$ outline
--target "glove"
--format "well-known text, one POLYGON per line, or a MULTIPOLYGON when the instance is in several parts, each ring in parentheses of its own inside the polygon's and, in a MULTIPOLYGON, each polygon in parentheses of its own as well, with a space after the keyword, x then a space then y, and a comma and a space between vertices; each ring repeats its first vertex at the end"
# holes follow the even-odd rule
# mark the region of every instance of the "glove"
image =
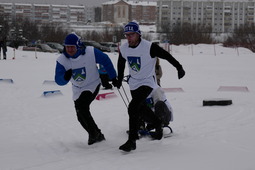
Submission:
POLYGON ((122 85, 122 82, 118 80, 116 79, 118 78, 114 78, 113 80, 112 78, 112 82, 113 86, 118 88, 119 90, 122 85))
POLYGON ((185 73, 184 69, 181 67, 178 69, 178 77, 180 80, 183 76, 184 78, 185 73))
POLYGON ((71 79, 72 73, 72 69, 70 69, 66 71, 64 77, 65 80, 68 81, 71 79))

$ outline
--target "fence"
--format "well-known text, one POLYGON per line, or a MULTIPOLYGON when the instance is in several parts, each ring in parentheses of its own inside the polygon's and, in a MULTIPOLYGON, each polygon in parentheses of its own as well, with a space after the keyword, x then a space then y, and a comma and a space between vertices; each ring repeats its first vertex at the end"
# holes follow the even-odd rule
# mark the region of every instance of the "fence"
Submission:
MULTIPOLYGON (((170 53, 172 54, 176 53, 180 53, 190 55, 212 55, 217 56, 215 55, 220 55, 228 53, 232 55, 233 55, 235 52, 238 57, 240 54, 239 49, 244 47, 236 47, 238 46, 232 47, 224 47, 223 44, 199 44, 179 45, 175 45, 167 43, 160 43, 159 45, 164 49, 170 53)), ((246 50, 249 51, 249 49, 246 50)))

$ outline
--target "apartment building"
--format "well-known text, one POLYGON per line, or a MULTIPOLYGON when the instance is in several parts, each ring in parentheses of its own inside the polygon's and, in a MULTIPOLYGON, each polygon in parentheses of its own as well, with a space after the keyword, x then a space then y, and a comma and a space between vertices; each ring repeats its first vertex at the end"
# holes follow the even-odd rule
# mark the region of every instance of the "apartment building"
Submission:
POLYGON ((157 31, 163 31, 165 27, 171 30, 178 25, 182 26, 184 24, 199 24, 205 27, 210 26, 213 32, 218 33, 226 33, 233 32, 235 28, 249 24, 255 24, 255 0, 158 0, 157 5, 158 10, 157 27, 157 31))
POLYGON ((102 21, 108 21, 112 23, 126 23, 130 21, 135 20, 139 22, 140 23, 155 23, 156 19, 156 15, 157 3, 155 2, 142 1, 120 0, 112 0, 102 4, 102 21))
POLYGON ((26 19, 26 18, 32 21, 33 22, 40 24, 46 23, 55 24, 64 24, 65 26, 84 25, 89 21, 93 21, 94 19, 94 15, 92 7, 81 6, 67 5, 62 5, 40 4, 32 4, 12 3, 0 3, 0 15, 10 24, 14 22, 17 24, 22 20, 26 19))

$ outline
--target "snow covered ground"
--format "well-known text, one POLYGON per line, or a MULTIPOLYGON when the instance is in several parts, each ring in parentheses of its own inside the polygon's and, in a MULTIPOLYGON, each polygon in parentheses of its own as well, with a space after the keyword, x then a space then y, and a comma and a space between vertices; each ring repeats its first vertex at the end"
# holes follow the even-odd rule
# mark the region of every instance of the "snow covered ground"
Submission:
MULTIPOLYGON (((200 45, 176 46, 171 46, 171 52, 176 59, 180 61, 186 71, 186 76, 178 81, 176 69, 165 61, 161 60, 163 70, 162 87, 167 88, 182 88, 185 92, 167 92, 166 94, 174 110, 174 122, 170 123, 175 133, 172 137, 163 139, 159 141, 152 141, 147 138, 140 139, 137 143, 137 149, 125 155, 117 148, 127 140, 128 118, 127 110, 117 90, 113 90, 118 97, 101 100, 95 100, 91 106, 91 110, 96 122, 106 136, 106 141, 89 146, 87 144, 87 135, 77 121, 72 99, 71 84, 61 87, 51 83, 42 83, 46 80, 54 80, 55 61, 59 54, 45 53, 37 53, 38 59, 35 59, 35 53, 15 50, 16 59, 12 60, 14 53, 12 49, 8 47, 7 60, 0 60, 0 79, 13 79, 13 84, 0 80, 0 170, 82 170, 87 169, 94 170, 139 170, 143 169, 152 170, 170 169, 179 170, 254 170, 255 144, 255 78, 255 54, 246 49, 223 48, 220 44, 212 45, 200 45), (231 99, 234 104, 227 106, 201 106, 204 99, 231 99), (43 91, 60 90, 62 94, 43 97, 43 91), (232 91, 218 91, 219 86, 236 86, 232 91), (241 87, 247 87, 249 91, 243 91, 241 87)), ((117 54, 108 53, 116 67, 117 54)), ((129 95, 129 87, 124 84, 125 88, 129 95)), ((99 92, 104 93, 109 91, 102 90, 99 92)))

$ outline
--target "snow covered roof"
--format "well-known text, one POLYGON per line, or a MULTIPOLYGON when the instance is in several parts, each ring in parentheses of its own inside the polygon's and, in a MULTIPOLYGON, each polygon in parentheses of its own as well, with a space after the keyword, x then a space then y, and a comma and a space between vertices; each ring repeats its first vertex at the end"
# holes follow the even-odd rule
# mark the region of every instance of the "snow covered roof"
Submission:
POLYGON ((131 5, 136 5, 149 6, 156 6, 157 4, 157 2, 144 1, 140 2, 142 1, 129 1, 126 3, 129 3, 131 5))
POLYGON ((101 4, 104 5, 110 5, 115 4, 121 1, 123 1, 127 3, 127 4, 134 5, 149 6, 156 6, 157 4, 157 2, 146 1, 142 1, 136 0, 135 1, 129 0, 113 0, 109 1, 101 4))
POLYGON ((67 5, 71 8, 79 8, 84 9, 85 6, 72 5, 67 5))
POLYGON ((67 5, 52 5, 52 7, 67 7, 67 5))
POLYGON ((50 5, 48 4, 34 4, 34 6, 41 6, 50 7, 50 5))
POLYGON ((0 3, 0 5, 12 5, 12 3, 0 3))
POLYGON ((15 3, 16 6, 32 6, 32 4, 28 4, 20 3, 15 3))

